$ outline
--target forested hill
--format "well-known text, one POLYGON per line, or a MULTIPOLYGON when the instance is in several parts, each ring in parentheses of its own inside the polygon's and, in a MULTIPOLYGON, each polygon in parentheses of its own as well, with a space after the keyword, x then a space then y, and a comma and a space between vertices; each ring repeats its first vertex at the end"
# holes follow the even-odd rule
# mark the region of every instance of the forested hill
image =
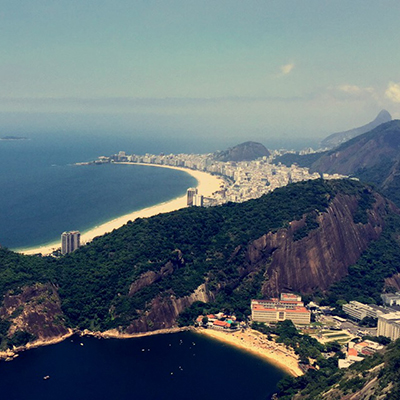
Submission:
MULTIPOLYGON (((347 275, 349 266, 353 265, 371 244, 380 242, 387 220, 396 215, 397 209, 383 198, 358 182, 349 180, 335 181, 315 180, 293 184, 275 191, 258 199, 239 204, 229 203, 220 207, 206 208, 194 207, 131 222, 123 227, 95 240, 77 251, 59 259, 23 256, 0 248, 0 286, 3 302, 0 312, 0 337, 4 342, 30 340, 34 336, 42 338, 65 333, 66 326, 99 330, 119 328, 129 332, 149 331, 174 326, 179 318, 180 323, 190 322, 190 310, 200 304, 208 310, 224 309, 243 316, 248 313, 251 297, 276 295, 280 290, 292 290, 304 293, 313 293, 317 287, 323 291, 347 275)), ((389 260, 390 268, 383 273, 390 276, 397 272, 400 264, 391 265, 389 260)))
POLYGON ((254 160, 258 158, 266 156, 268 157, 271 154, 265 146, 258 142, 248 141, 235 146, 227 150, 214 153, 214 159, 220 161, 226 162, 231 161, 237 162, 242 161, 249 161, 254 160))

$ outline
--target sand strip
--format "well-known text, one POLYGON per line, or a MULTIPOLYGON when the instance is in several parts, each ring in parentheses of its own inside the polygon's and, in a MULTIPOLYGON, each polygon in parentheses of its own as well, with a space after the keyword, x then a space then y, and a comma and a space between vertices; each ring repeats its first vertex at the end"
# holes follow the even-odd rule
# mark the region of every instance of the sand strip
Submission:
POLYGON ((298 366, 298 358, 292 350, 288 350, 284 345, 278 344, 273 341, 268 341, 266 336, 257 331, 249 329, 244 331, 228 332, 217 330, 200 328, 195 330, 195 332, 223 342, 227 344, 254 354, 262 358, 271 364, 283 370, 289 374, 296 377, 304 374, 298 366))
MULTIPOLYGON (((186 207, 186 193, 185 195, 157 205, 139 210, 122 216, 95 227, 81 234, 81 243, 89 243, 94 237, 101 236, 124 225, 129 221, 133 221, 137 218, 147 218, 162 213, 171 212, 186 207)), ((197 180, 197 186, 199 193, 206 197, 219 190, 223 182, 222 178, 210 174, 205 172, 178 167, 168 166, 153 164, 123 163, 118 164, 137 165, 142 165, 151 167, 166 168, 178 170, 188 173, 197 180)), ((27 255, 40 254, 47 255, 60 248, 60 241, 33 248, 14 250, 27 255)))

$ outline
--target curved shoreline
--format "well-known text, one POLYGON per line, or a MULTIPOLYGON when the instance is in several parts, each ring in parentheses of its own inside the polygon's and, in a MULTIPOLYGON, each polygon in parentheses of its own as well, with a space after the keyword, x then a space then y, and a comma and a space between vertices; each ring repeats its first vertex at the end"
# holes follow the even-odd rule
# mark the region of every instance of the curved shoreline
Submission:
POLYGON ((264 335, 257 331, 250 329, 246 329, 245 331, 227 332, 217 330, 200 328, 193 331, 198 334, 206 336, 214 340, 217 340, 225 344, 255 355, 259 357, 278 368, 284 371, 290 375, 296 377, 303 375, 303 371, 299 367, 298 358, 292 350, 288 350, 285 346, 266 339, 264 335))
MULTIPOLYGON (((81 242, 84 244, 88 243, 98 236, 101 236, 121 227, 129 221, 133 221, 137 218, 147 218, 162 213, 171 212, 186 207, 186 194, 184 195, 159 204, 138 210, 113 219, 102 224, 94 227, 81 234, 81 242)), ((123 162, 115 164, 138 165, 179 170, 187 173, 197 180, 197 187, 200 193, 206 197, 218 190, 223 182, 222 178, 210 174, 202 171, 188 169, 186 168, 154 164, 123 162)), ((31 255, 40 253, 44 255, 48 255, 60 248, 60 241, 30 248, 15 249, 14 251, 27 255, 31 255)))
POLYGON ((165 334, 171 334, 186 331, 190 331, 210 338, 259 357, 290 375, 296 377, 303 375, 303 371, 299 368, 298 361, 298 357, 290 350, 285 347, 274 342, 265 342, 262 334, 251 329, 245 331, 227 332, 210 329, 187 327, 177 327, 147 332, 128 334, 119 332, 115 329, 103 332, 94 332, 87 330, 82 331, 69 329, 65 335, 44 340, 37 340, 24 346, 4 351, 0 351, 0 360, 10 361, 17 357, 23 351, 35 348, 59 343, 74 335, 85 336, 90 336, 101 339, 128 339, 165 334))

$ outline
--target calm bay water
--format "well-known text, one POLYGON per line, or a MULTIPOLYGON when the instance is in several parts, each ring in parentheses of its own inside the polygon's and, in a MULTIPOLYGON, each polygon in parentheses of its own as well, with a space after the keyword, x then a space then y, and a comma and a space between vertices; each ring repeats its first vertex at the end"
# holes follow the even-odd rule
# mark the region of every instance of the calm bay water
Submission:
POLYGON ((97 399, 175 400, 218 399, 223 398, 236 399, 267 400, 276 390, 276 382, 284 376, 283 372, 255 357, 204 337, 188 332, 122 340, 114 339, 106 340, 74 337, 56 345, 31 350, 23 353, 16 359, 11 362, 0 362, 0 393, 3 400, 28 400, 40 399, 44 400, 97 399), (47 375, 51 376, 47 381, 42 378, 47 375))

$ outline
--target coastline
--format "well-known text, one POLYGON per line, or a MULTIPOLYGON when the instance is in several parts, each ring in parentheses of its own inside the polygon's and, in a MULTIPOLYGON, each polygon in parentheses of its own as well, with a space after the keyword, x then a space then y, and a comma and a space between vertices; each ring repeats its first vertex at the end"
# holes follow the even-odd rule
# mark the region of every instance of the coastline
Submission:
POLYGON ((220 341, 228 345, 245 351, 253 354, 261 358, 292 376, 297 377, 303 375, 303 371, 299 367, 298 362, 298 358, 292 350, 288 350, 284 345, 278 344, 273 341, 268 341, 262 333, 248 328, 246 331, 226 332, 218 330, 200 328, 193 331, 196 332, 195 333, 206 336, 214 340, 220 341))
MULTIPOLYGON (((95 237, 103 235, 121 227, 129 221, 133 221, 138 218, 147 218, 162 213, 172 212, 180 209, 186 207, 186 195, 139 210, 137 210, 101 224, 81 233, 81 242, 85 244, 93 240, 95 237)), ((201 194, 206 197, 218 190, 223 182, 222 178, 210 174, 206 172, 179 167, 169 166, 156 164, 136 163, 123 162, 115 164, 138 165, 153 167, 174 169, 188 173, 197 180, 197 188, 201 194)), ((30 248, 15 249, 14 251, 27 255, 31 255, 40 253, 43 255, 48 255, 60 248, 60 241, 30 248)))
POLYGON ((0 351, 0 360, 10 361, 14 359, 19 356, 19 353, 24 351, 44 346, 51 345, 59 343, 72 336, 77 332, 69 328, 67 333, 61 336, 57 336, 49 339, 40 339, 33 342, 29 342, 25 345, 13 349, 9 349, 4 351, 0 351))
POLYGON ((40 339, 33 342, 30 342, 25 345, 13 349, 9 349, 4 351, 0 351, 0 360, 11 361, 19 356, 21 352, 32 349, 49 345, 57 344, 74 335, 77 335, 81 337, 86 336, 91 336, 100 339, 127 339, 164 334, 169 334, 192 330, 190 327, 183 327, 179 328, 162 329, 161 330, 139 333, 129 334, 121 333, 115 329, 103 332, 94 332, 87 330, 80 331, 69 328, 66 334, 47 339, 40 339))
POLYGON ((178 327, 147 332, 129 334, 120 332, 115 329, 103 332, 94 332, 87 330, 80 331, 71 329, 64 335, 44 340, 37 340, 20 347, 4 351, 0 351, 0 360, 11 361, 19 356, 19 353, 28 350, 49 345, 57 344, 74 335, 82 336, 91 336, 100 339, 129 339, 150 336, 165 334, 171 334, 186 331, 190 331, 196 334, 202 335, 230 346, 244 351, 250 353, 259 357, 290 375, 296 377, 303 375, 303 371, 299 367, 298 362, 298 358, 293 351, 289 350, 283 345, 267 340, 260 332, 250 329, 244 331, 226 332, 217 330, 200 328, 186 327, 178 327))

